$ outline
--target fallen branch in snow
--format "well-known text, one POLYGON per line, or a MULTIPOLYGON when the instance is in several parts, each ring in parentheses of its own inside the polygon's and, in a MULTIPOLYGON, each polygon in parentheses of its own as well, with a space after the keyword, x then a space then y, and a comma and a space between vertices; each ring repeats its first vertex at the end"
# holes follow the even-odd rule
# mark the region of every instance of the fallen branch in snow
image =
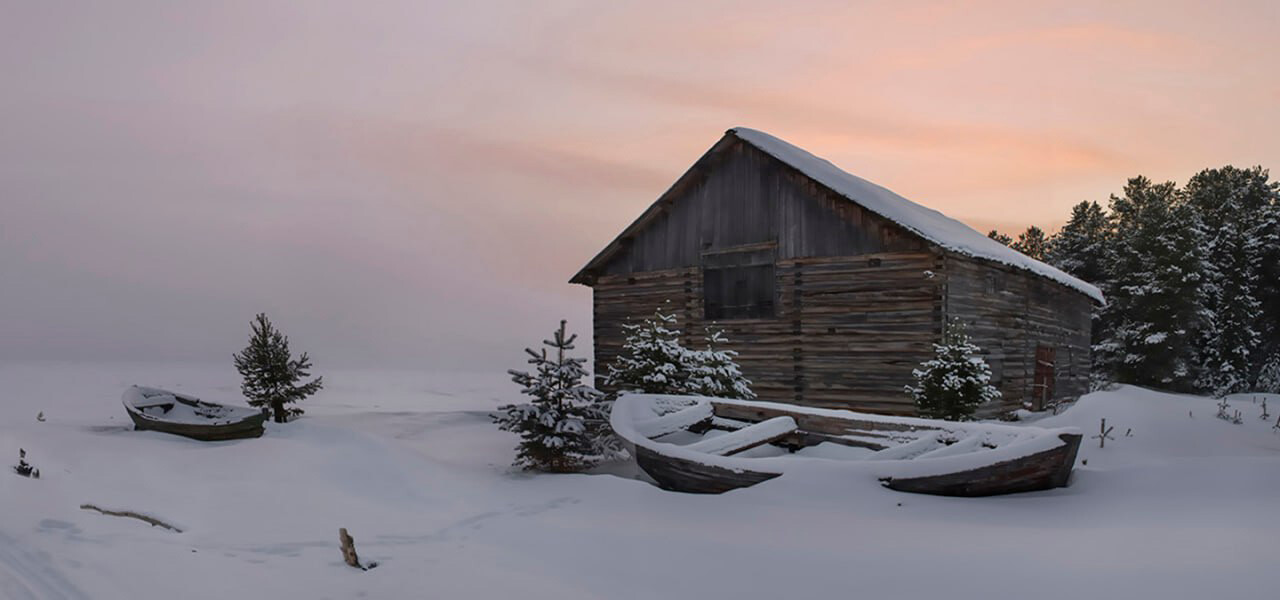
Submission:
POLYGON ((130 511, 115 511, 103 509, 91 504, 81 504, 80 509, 97 511, 102 514, 112 516, 126 517, 141 520, 153 526, 157 526, 179 533, 183 532, 180 528, 173 526, 158 519, 130 511))

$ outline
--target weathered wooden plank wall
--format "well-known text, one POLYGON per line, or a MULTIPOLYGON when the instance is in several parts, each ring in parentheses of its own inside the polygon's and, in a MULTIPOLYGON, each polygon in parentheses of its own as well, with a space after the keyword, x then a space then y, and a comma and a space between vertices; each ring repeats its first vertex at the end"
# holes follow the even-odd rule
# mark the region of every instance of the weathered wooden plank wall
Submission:
POLYGON ((779 312, 776 318, 733 320, 712 323, 703 318, 700 269, 676 269, 653 273, 601 277, 594 286, 595 366, 598 378, 603 376, 620 351, 623 341, 622 325, 629 319, 642 319, 661 306, 676 314, 687 345, 700 346, 703 328, 714 325, 722 328, 729 339, 728 348, 739 352, 739 362, 760 399, 822 407, 847 408, 908 415, 914 411, 902 387, 910 380, 910 371, 931 355, 931 345, 940 332, 942 277, 926 275, 938 269, 938 256, 928 251, 838 257, 779 260, 776 270, 779 312))
POLYGON ((768 242, 775 242, 777 259, 829 256, 849 256, 888 251, 923 250, 925 243, 892 223, 823 188, 785 164, 740 141, 715 158, 711 164, 700 164, 694 181, 661 200, 664 209, 625 244, 625 249, 606 265, 601 274, 620 275, 702 265, 704 255, 729 248, 768 242))
POLYGON ((983 349, 992 368, 1001 376, 1000 389, 1003 395, 1002 410, 1020 408, 1022 402, 1029 401, 1039 409, 1042 399, 1033 396, 1036 348, 1040 345, 1056 348, 1054 400, 1071 400, 1087 392, 1090 364, 1091 300, 1080 293, 1013 267, 950 254, 945 259, 946 288, 944 309, 947 316, 963 319, 974 341, 983 349))

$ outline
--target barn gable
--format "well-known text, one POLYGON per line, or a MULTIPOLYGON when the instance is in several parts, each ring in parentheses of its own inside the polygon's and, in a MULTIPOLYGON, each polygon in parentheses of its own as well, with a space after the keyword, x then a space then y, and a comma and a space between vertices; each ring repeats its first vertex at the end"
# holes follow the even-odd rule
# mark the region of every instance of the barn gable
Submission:
POLYGON ((689 267, 728 260, 730 255, 749 251, 773 259, 854 255, 888 251, 925 249, 925 241, 894 223, 862 208, 730 132, 708 151, 678 181, 576 275, 570 281, 589 285, 594 277, 689 267))
POLYGON ((731 129, 646 211, 569 281, 588 284, 593 275, 643 271, 696 265, 701 252, 773 240, 778 244, 776 258, 849 255, 931 246, 947 252, 1008 265, 1066 286, 1100 303, 1104 299, 1097 287, 1006 247, 958 221, 906 199, 889 190, 845 172, 829 162, 763 132, 741 127, 731 129), (741 220, 733 217, 743 215, 764 215, 765 219, 741 220), (818 206, 808 200, 818 198, 818 206))

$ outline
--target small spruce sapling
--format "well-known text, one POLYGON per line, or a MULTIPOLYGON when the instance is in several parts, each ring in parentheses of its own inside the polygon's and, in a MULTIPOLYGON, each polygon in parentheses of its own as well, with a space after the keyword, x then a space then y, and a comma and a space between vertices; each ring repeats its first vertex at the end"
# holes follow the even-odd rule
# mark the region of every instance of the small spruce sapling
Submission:
POLYGON ((240 353, 233 356, 236 368, 243 377, 241 389, 251 406, 270 409, 274 422, 283 423, 304 413, 302 409, 292 405, 318 392, 323 386, 321 377, 299 385, 300 381, 310 376, 311 363, 308 354, 304 352, 295 360, 291 354, 288 338, 275 328, 264 313, 259 313, 251 324, 252 334, 248 346, 240 353))
POLYGON ((971 420, 978 406, 998 400, 1002 395, 991 383, 991 369, 980 355, 980 348, 971 342, 961 321, 953 319, 948 323, 942 344, 934 344, 935 357, 911 372, 917 381, 914 386, 906 386, 905 391, 912 396, 918 413, 923 417, 960 421, 971 420))
POLYGON ((658 394, 687 394, 686 381, 689 375, 685 367, 688 352, 679 341, 680 330, 676 328, 676 318, 674 314, 665 312, 660 307, 650 316, 637 323, 626 323, 622 325, 625 339, 621 352, 614 363, 609 366, 605 384, 622 391, 658 394))
POLYGON ((728 342, 721 329, 708 327, 705 336, 706 348, 702 350, 687 350, 684 364, 689 374, 686 378, 686 392, 690 394, 714 397, 750 400, 756 397, 755 393, 750 389, 751 381, 744 376, 735 360, 738 352, 722 348, 728 342))
POLYGON ((35 468, 25 460, 26 454, 25 449, 19 448, 19 459, 18 464, 13 467, 14 471, 20 476, 38 479, 40 478, 40 473, 39 469, 35 468))
POLYGON ((538 351, 526 349, 533 372, 510 370, 512 381, 522 386, 521 393, 531 397, 531 402, 501 406, 493 418, 502 430, 517 433, 520 437, 514 466, 529 470, 566 473, 582 471, 610 457, 609 432, 605 417, 607 413, 601 392, 580 382, 587 374, 585 367, 586 359, 567 356, 577 335, 566 335, 566 322, 562 320, 552 339, 542 342, 547 347, 538 351))
POLYGON ((694 395, 740 399, 755 399, 755 395, 750 388, 751 381, 745 377, 736 361, 737 352, 724 348, 728 341, 721 330, 713 326, 705 328, 705 349, 694 349, 683 346, 680 341, 681 331, 676 328, 676 315, 658 308, 653 315, 637 323, 623 324, 625 339, 620 355, 610 367, 604 383, 620 391, 655 394, 694 395))

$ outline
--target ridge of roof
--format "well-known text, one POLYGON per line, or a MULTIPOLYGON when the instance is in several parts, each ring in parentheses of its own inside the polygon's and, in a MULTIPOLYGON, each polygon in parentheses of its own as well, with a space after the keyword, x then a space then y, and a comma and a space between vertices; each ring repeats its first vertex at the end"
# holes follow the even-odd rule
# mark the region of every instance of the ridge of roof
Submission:
POLYGON ((767 133, 744 127, 735 127, 726 132, 790 166, 801 173, 864 208, 947 250, 963 255, 989 260, 1021 269, 1052 280, 1083 293, 1101 304, 1105 299, 1099 288, 1051 266, 1005 246, 968 226, 935 210, 913 202, 886 188, 846 172, 829 161, 767 133))

